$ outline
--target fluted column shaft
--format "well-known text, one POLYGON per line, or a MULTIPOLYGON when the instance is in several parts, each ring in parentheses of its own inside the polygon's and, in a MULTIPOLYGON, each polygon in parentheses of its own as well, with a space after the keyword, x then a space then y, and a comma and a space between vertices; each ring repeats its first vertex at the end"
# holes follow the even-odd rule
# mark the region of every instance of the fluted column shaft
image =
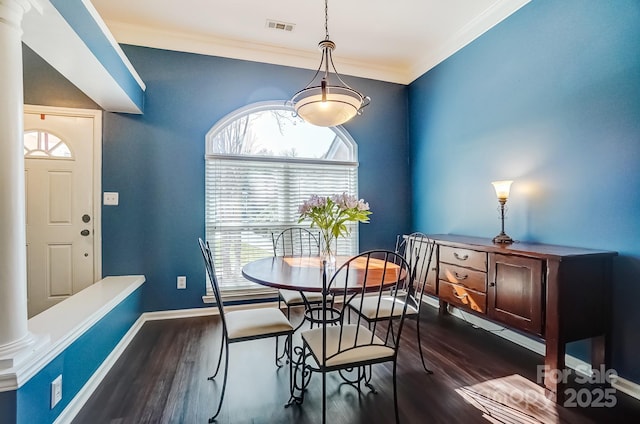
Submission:
POLYGON ((22 65, 21 24, 23 16, 30 8, 29 2, 21 0, 0 0, 0 358, 19 350, 31 343, 31 338, 27 325, 27 282, 26 249, 25 206, 25 178, 23 136, 23 74, 22 65))

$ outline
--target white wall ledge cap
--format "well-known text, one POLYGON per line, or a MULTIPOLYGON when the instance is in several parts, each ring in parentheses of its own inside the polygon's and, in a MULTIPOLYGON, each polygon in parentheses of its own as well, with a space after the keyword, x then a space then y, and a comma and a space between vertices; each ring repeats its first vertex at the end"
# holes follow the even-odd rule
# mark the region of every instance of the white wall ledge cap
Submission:
POLYGON ((27 382, 32 377, 41 370, 83 334, 105 316, 146 281, 144 275, 132 275, 130 276, 112 276, 104 278, 71 297, 33 317, 28 322, 28 330, 36 339, 41 341, 35 349, 31 349, 30 357, 24 359, 14 367, 6 369, 0 369, 0 392, 16 390, 27 382))

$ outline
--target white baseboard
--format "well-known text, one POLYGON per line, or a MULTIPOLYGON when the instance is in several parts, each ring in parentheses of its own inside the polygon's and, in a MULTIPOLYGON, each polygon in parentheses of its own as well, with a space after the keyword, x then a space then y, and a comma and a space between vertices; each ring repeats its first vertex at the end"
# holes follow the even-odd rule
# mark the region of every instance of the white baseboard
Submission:
MULTIPOLYGON (((450 305, 448 313, 467 322, 474 326, 493 333, 503 338, 541 355, 545 355, 546 349, 544 343, 538 341, 499 325, 493 322, 479 317, 474 314, 471 314, 450 305)), ((612 385, 615 389, 635 398, 640 400, 640 384, 627 380, 621 377, 617 377, 616 382, 612 381, 612 385)), ((565 363, 567 367, 573 369, 580 374, 585 375, 587 370, 591 370, 591 364, 570 355, 565 355, 565 363)), ((439 310, 439 302, 436 298, 425 296, 423 302, 439 310)))
POLYGON ((630 396, 640 400, 640 384, 638 384, 620 377, 619 377, 614 381, 612 381, 612 385, 615 389, 620 391, 630 396))
MULTIPOLYGON (((148 321, 217 315, 219 315, 217 307, 209 307, 207 308, 198 308, 151 312, 147 312, 142 314, 100 366, 71 401, 54 422, 54 424, 67 424, 72 421, 96 389, 144 324, 148 321)), ((252 308, 256 308, 277 307, 277 302, 270 302, 266 303, 226 306, 225 309, 231 311, 252 308)))
POLYGON ((207 307, 205 308, 198 308, 175 310, 171 310, 151 312, 147 312, 142 314, 145 322, 149 321, 171 319, 217 315, 218 311, 216 307, 207 307))
MULTIPOLYGON (((176 310, 172 310, 151 312, 147 312, 142 315, 146 321, 183 318, 219 315, 217 307, 205 307, 203 308, 196 308, 176 310)), ((229 311, 253 308, 268 308, 277 307, 277 302, 266 302, 262 303, 258 303, 224 306, 225 311, 229 311)))
POLYGON ((70 423, 75 417, 96 389, 141 328, 145 321, 143 313, 138 319, 120 341, 108 356, 85 384, 78 393, 61 413, 54 422, 54 424, 63 424, 70 423))

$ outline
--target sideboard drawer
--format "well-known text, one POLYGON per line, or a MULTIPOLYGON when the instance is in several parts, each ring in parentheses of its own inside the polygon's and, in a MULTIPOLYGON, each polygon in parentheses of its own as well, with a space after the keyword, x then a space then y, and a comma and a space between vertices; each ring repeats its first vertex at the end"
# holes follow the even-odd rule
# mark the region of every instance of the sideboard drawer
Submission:
POLYGON ((454 305, 473 310, 484 314, 486 311, 486 294, 475 291, 456 284, 452 284, 441 280, 439 283, 439 297, 443 300, 448 302, 454 305))
POLYGON ((486 283, 487 273, 445 263, 441 263, 439 269, 439 279, 444 280, 450 283, 457 284, 484 293, 486 292, 486 283))
POLYGON ((475 269, 483 272, 487 271, 487 253, 468 249, 458 248, 447 246, 439 246, 439 261, 451 264, 475 269))

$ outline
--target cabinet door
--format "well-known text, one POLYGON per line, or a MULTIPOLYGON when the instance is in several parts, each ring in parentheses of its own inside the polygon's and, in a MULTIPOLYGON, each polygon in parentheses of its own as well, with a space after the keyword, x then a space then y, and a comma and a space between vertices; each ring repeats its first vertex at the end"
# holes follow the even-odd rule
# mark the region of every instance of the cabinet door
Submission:
POLYGON ((498 254, 489 254, 489 279, 487 312, 489 317, 515 328, 538 335, 542 335, 543 325, 543 286, 542 277, 543 261, 538 259, 498 254))

